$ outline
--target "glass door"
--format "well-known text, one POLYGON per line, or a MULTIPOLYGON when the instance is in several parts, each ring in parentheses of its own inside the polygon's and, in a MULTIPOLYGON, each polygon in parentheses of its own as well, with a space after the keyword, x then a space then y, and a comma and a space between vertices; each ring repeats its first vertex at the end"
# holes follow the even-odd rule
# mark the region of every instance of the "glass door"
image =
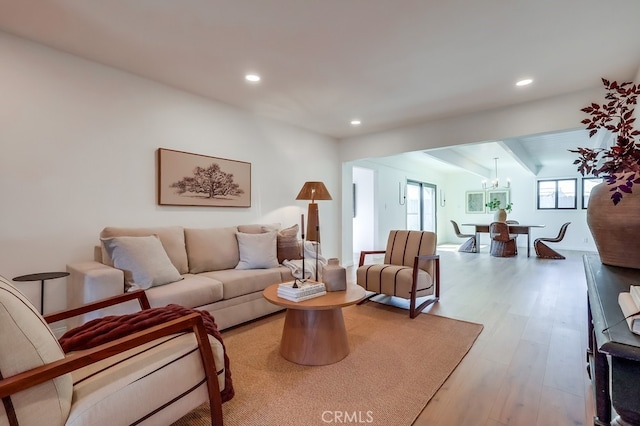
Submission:
POLYGON ((436 229, 436 186, 428 183, 413 181, 407 181, 407 188, 406 192, 407 202, 407 229, 412 230, 430 231, 435 233, 436 229))

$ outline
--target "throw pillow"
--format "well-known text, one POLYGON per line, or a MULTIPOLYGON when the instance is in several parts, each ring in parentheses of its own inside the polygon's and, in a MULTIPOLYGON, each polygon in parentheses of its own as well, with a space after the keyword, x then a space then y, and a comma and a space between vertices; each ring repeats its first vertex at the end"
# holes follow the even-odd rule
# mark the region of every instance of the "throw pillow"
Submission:
POLYGON ((237 237, 239 250, 240 260, 235 269, 264 269, 276 267, 278 266, 276 243, 276 231, 258 234, 236 233, 237 237))
POLYGON ((176 268, 171 262, 159 239, 155 235, 142 237, 117 237, 101 239, 107 252, 113 261, 115 267, 124 271, 130 273, 132 282, 127 283, 143 289, 178 281, 183 279, 176 268))
POLYGON ((293 260, 301 258, 301 247, 298 238, 299 227, 297 223, 291 227, 280 230, 277 234, 277 255, 278 261, 281 265, 286 260, 293 260))

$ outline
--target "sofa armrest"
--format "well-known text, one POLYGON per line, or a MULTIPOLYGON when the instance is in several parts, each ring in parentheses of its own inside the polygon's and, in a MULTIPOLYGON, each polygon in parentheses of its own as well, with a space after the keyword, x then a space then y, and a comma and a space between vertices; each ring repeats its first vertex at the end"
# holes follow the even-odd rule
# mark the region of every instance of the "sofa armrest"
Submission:
MULTIPOLYGON (((67 280, 67 309, 76 308, 100 300, 119 295, 125 293, 124 288, 124 273, 120 270, 95 261, 89 261, 70 264, 68 264, 66 268, 70 275, 67 280)), ((67 320, 67 326, 71 328, 75 327, 89 320, 103 315, 95 314, 86 314, 81 317, 77 317, 67 320)))

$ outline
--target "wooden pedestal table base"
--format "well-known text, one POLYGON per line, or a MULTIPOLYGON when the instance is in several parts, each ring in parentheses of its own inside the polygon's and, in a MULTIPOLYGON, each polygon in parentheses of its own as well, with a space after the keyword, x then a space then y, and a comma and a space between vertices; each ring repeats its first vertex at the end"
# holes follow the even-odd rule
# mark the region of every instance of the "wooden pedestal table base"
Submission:
POLYGON ((270 302, 287 308, 280 348, 281 355, 286 359, 292 362, 303 365, 326 365, 338 362, 346 357, 349 353, 348 339, 342 312, 342 307, 354 304, 364 298, 365 292, 362 287, 353 285, 347 287, 346 291, 327 292, 326 295, 300 302, 293 302, 277 297, 277 283, 264 290, 263 295, 270 302))

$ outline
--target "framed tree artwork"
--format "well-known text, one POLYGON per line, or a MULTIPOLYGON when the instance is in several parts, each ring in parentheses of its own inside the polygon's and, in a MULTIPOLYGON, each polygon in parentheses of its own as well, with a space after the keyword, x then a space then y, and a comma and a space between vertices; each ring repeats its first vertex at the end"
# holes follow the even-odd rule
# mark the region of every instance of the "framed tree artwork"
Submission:
MULTIPOLYGON (((487 190, 487 202, 494 200, 500 201, 500 208, 505 208, 509 202, 509 190, 499 190, 487 190)), ((488 211, 493 212, 498 209, 493 208, 489 208, 488 211)))
POLYGON ((485 213, 485 191, 467 191, 466 194, 465 205, 465 209, 466 213, 485 213))
POLYGON ((251 207, 251 163, 167 149, 159 148, 157 152, 158 160, 158 205, 191 206, 236 207, 251 207))

